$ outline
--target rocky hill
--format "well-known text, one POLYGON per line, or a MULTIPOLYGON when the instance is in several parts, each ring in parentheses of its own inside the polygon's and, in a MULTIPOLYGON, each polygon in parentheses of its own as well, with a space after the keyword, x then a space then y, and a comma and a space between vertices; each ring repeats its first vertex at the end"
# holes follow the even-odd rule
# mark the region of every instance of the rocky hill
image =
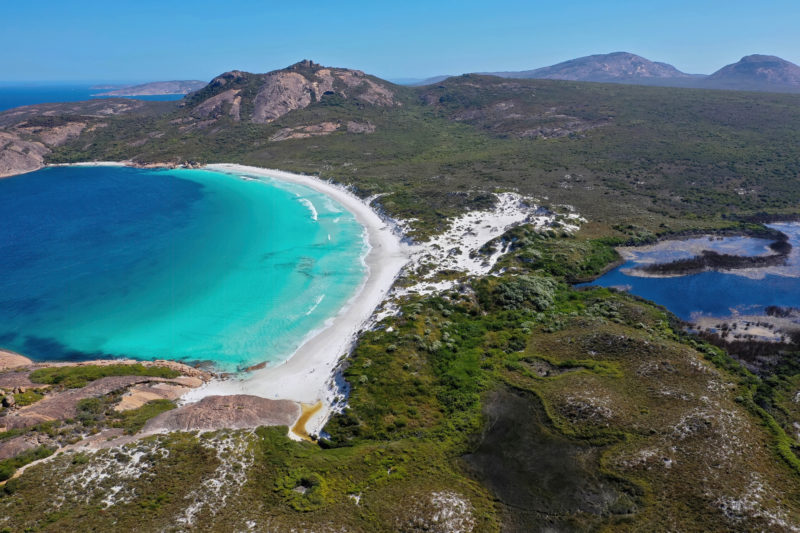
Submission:
POLYGON ((613 52, 615 53, 593 55, 570 60, 550 66, 536 69, 518 72, 497 72, 491 74, 513 78, 554 79, 565 80, 582 81, 669 85, 685 85, 688 80, 694 80, 696 76, 682 72, 673 66, 665 63, 651 61, 638 55, 625 52, 613 52))
POLYGON ((800 66, 775 56, 763 55, 748 55, 737 62, 723 67, 703 80, 702 85, 707 88, 781 92, 800 92, 800 66))
MULTIPOLYGON (((123 145, 129 148, 137 148, 149 144, 159 145, 163 135, 215 134, 238 123, 270 125, 294 111, 300 111, 314 104, 330 108, 333 112, 345 105, 350 110, 341 117, 315 120, 307 117, 299 117, 271 130, 266 136, 271 142, 328 135, 338 132, 353 134, 372 134, 377 127, 368 120, 358 120, 364 113, 364 109, 398 107, 402 105, 396 94, 401 88, 357 70, 324 67, 307 59, 283 69, 263 74, 257 74, 234 70, 219 75, 180 102, 143 102, 124 99, 36 105, 17 108, 0 113, 0 177, 32 171, 42 167, 52 149, 87 133, 83 147, 91 146, 109 124, 107 118, 119 115, 134 115, 136 120, 156 117, 168 121, 157 130, 144 133, 125 124, 107 135, 126 140, 123 145)), ((114 157, 126 159, 137 154, 120 154, 114 157)), ((178 90, 174 84, 170 90, 178 90)))
MULTIPOLYGON (((666 63, 652 61, 637 55, 625 52, 593 55, 570 60, 550 66, 522 71, 491 72, 487 74, 509 78, 526 79, 546 79, 645 85, 653 86, 775 92, 800 92, 800 67, 776 56, 760 55, 746 56, 736 63, 728 65, 710 75, 685 73, 666 63)), ((437 82, 441 79, 431 78, 437 82)))
POLYGON ((800 520, 800 403, 799 346, 776 345, 761 355, 770 363, 754 375, 726 352, 682 331, 685 326, 667 311, 620 291, 570 287, 600 274, 619 257, 614 247, 710 229, 753 230, 748 221, 798 216, 800 201, 800 95, 748 93, 464 75, 423 87, 401 87, 354 70, 325 67, 307 61, 270 73, 226 72, 180 102, 147 102, 119 99, 24 107, 0 113, 0 161, 26 156, 31 170, 46 162, 127 161, 141 165, 238 163, 312 174, 341 183, 399 224, 433 258, 396 280, 401 290, 427 279, 453 288, 435 295, 399 293, 376 325, 361 332, 341 377, 350 385, 346 409, 331 419, 318 443, 288 441, 286 426, 253 428, 269 415, 276 424, 298 416, 296 404, 265 411, 251 397, 209 400, 214 419, 239 430, 180 432, 206 420, 170 400, 181 376, 80 369, 63 371, 11 368, 0 376, 0 425, 12 428, 0 437, 0 494, 0 529, 15 531, 374 531, 491 533, 529 531, 796 531, 800 520), (520 194, 527 224, 493 233, 493 213, 502 213, 504 196, 520 194), (463 257, 492 274, 473 278, 451 268, 463 257), (476 234, 492 236, 477 252, 468 246, 476 234), (578 215, 586 221, 577 233, 568 228, 578 215))
POLYGON ((205 87, 190 97, 187 106, 195 117, 210 118, 226 115, 237 121, 241 120, 261 124, 270 123, 292 111, 305 108, 326 98, 354 99, 362 104, 389 107, 397 104, 394 92, 387 83, 367 75, 357 70, 324 67, 309 60, 304 60, 287 68, 264 74, 255 74, 239 71, 230 71, 216 77, 205 87))
POLYGON ((85 131, 91 132, 108 126, 107 120, 117 115, 169 108, 169 103, 149 103, 126 99, 102 99, 72 103, 50 103, 16 108, 0 113, 0 178, 16 174, 37 170, 43 166, 45 157, 50 154, 53 149, 79 137, 85 131))

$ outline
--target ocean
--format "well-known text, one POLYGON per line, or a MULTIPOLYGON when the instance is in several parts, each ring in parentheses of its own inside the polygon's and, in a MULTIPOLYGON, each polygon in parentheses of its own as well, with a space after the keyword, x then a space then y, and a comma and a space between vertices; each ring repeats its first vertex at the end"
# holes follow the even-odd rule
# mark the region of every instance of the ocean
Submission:
MULTIPOLYGON (((21 106, 43 103, 83 101, 96 98, 93 94, 103 91, 96 89, 91 89, 91 85, 18 85, 0 85, 0 111, 21 106)), ((153 95, 151 96, 137 96, 136 99, 156 101, 169 101, 182 99, 184 95, 153 95)))
POLYGON ((213 364, 219 370, 232 371, 265 361, 276 363, 289 357, 310 332, 322 327, 354 296, 366 275, 364 229, 351 214, 330 198, 304 186, 277 181, 247 180, 205 170, 160 170, 119 167, 54 167, 0 181, 0 346, 39 360, 82 360, 104 357, 160 358, 213 364))

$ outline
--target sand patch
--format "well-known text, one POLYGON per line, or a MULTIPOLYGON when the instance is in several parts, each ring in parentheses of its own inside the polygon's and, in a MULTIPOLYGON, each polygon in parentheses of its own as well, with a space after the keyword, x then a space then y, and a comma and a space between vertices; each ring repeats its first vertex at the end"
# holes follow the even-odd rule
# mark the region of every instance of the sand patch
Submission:
POLYGON ((293 434, 302 439, 308 441, 313 441, 306 428, 307 422, 317 413, 321 410, 323 406, 322 402, 318 402, 313 405, 305 404, 301 404, 301 415, 290 430, 293 434))

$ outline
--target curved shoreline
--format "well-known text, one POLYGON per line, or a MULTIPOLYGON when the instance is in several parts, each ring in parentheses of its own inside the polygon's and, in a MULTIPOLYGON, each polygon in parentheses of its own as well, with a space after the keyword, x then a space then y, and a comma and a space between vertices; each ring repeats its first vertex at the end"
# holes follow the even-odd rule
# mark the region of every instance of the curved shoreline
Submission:
POLYGON ((280 364, 254 370, 242 376, 225 379, 215 379, 185 395, 183 401, 192 403, 213 395, 247 394, 272 399, 285 399, 307 404, 322 402, 323 406, 306 424, 308 434, 319 434, 328 418, 338 395, 334 375, 341 358, 350 351, 359 333, 389 292, 395 280, 408 260, 409 251, 386 222, 362 200, 343 188, 314 177, 276 170, 233 164, 209 164, 204 169, 240 177, 255 178, 268 178, 304 185, 332 198, 353 214, 366 231, 369 249, 364 259, 367 269, 365 280, 348 303, 321 329, 310 334, 287 360, 280 364))
MULTIPOLYGON (((382 219, 367 203, 342 187, 315 177, 278 170, 234 164, 210 164, 191 168, 207 170, 236 177, 263 180, 271 179, 306 186, 331 198, 352 214, 364 229, 368 250, 362 258, 367 271, 363 281, 354 294, 335 316, 327 320, 323 327, 309 332, 295 351, 285 360, 273 366, 256 365, 249 370, 224 377, 215 377, 198 388, 192 389, 181 398, 182 404, 192 404, 210 396, 250 395, 273 400, 290 400, 303 405, 321 404, 305 424, 305 433, 313 435, 321 432, 340 396, 335 374, 341 360, 352 348, 359 334, 388 294, 401 270, 409 262, 410 250, 395 233, 395 228, 382 219)), ((138 166, 127 161, 102 161, 47 165, 52 166, 138 166)), ((158 164, 147 167, 172 167, 158 164)), ((290 436, 299 437, 290 430, 290 436)))

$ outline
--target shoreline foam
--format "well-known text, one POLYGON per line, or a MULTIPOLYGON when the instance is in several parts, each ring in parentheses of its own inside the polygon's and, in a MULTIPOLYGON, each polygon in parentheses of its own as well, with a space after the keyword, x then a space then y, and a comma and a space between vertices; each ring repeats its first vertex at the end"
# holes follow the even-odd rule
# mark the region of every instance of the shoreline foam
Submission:
POLYGON ((322 328, 309 334, 296 351, 283 363, 254 370, 241 377, 214 380, 186 394, 182 399, 185 403, 193 403, 207 396, 218 395, 249 394, 271 399, 285 399, 307 404, 322 402, 323 406, 306 424, 308 434, 319 434, 330 415, 338 394, 334 375, 342 357, 349 353, 359 333, 388 294, 395 280, 408 260, 408 251, 389 225, 365 202, 343 188, 314 177, 275 170, 232 164, 211 164, 202 168, 239 177, 273 179, 307 186, 332 198, 353 214, 358 222, 365 228, 369 249, 364 259, 367 269, 364 281, 349 302, 322 328))
MULTIPOLYGON (((240 179, 270 179, 303 185, 323 194, 337 202, 354 216, 364 229, 368 251, 362 258, 367 270, 364 280, 350 300, 321 327, 308 333, 299 346, 286 360, 274 366, 255 365, 253 370, 230 377, 212 379, 200 387, 191 390, 180 399, 183 404, 195 403, 209 396, 251 395, 274 400, 290 400, 302 404, 323 404, 305 424, 306 434, 320 434, 340 396, 335 373, 342 359, 350 352, 360 332, 369 322, 374 312, 387 297, 397 277, 408 262, 410 251, 396 234, 394 227, 385 221, 364 201, 342 187, 315 177, 278 170, 234 164, 210 164, 191 168, 213 171, 240 179)), ((139 166, 127 161, 98 161, 47 165, 96 167, 105 166, 139 166)), ((155 164, 145 166, 171 168, 175 166, 155 164)), ((301 437, 290 432, 290 436, 297 439, 301 437)))

